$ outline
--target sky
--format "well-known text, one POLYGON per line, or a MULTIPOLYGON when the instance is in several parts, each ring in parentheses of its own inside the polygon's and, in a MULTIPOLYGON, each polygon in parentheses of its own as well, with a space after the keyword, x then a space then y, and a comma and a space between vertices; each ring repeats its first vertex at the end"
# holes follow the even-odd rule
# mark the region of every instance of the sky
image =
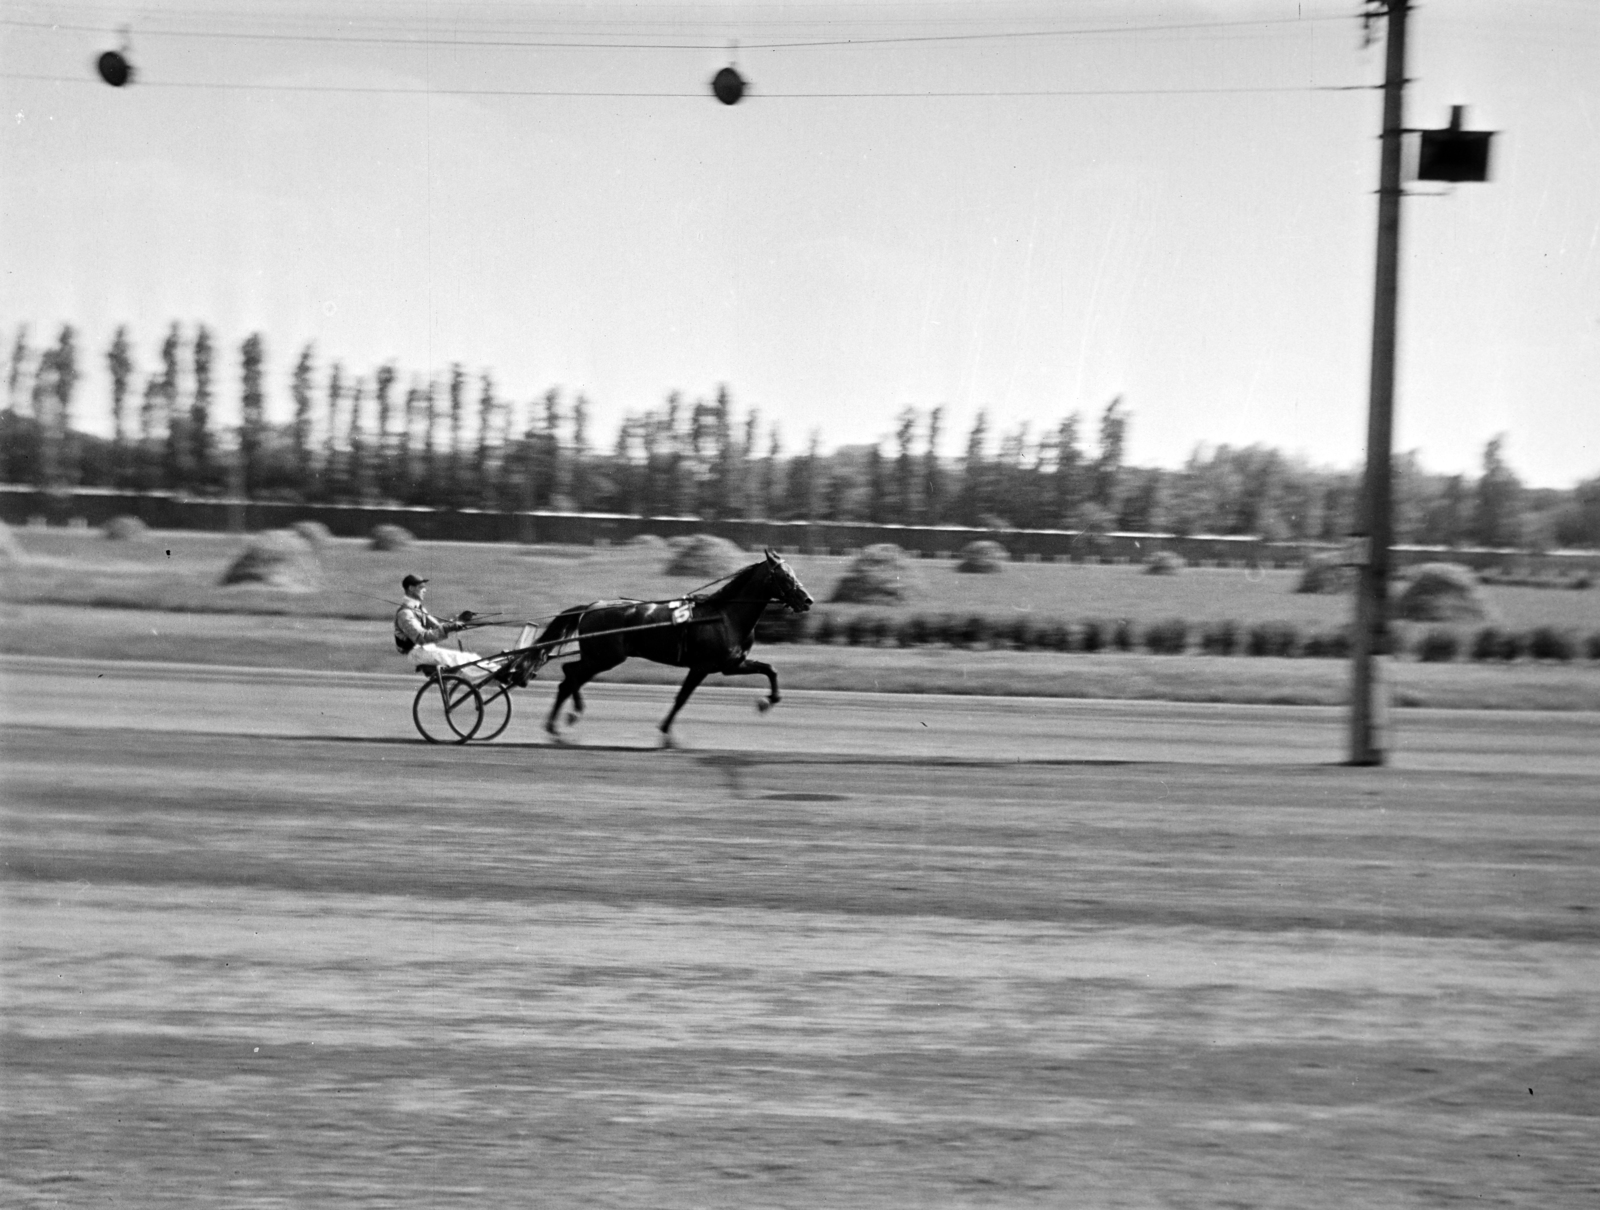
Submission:
MULTIPOLYGON (((945 407, 944 453, 958 454, 980 409, 996 431, 1049 428, 1076 411, 1088 432, 1113 397, 1131 413, 1128 461, 1177 468, 1200 446, 1266 444, 1320 466, 1357 467, 1365 456, 1383 40, 1364 45, 1358 0, 857 0, 853 4, 359 0, 10 3, 0 13, 0 335, 27 323, 35 347, 74 324, 85 364, 75 409, 84 428, 110 430, 105 348, 126 323, 146 373, 171 322, 208 325, 219 347, 220 422, 237 423, 238 344, 260 331, 269 349, 269 416, 289 417, 288 374, 305 344, 357 376, 393 361, 403 376, 492 372, 499 394, 524 404, 553 387, 585 394, 602 445, 625 414, 728 387, 738 412, 756 407, 792 452, 817 430, 825 448, 890 438, 901 409, 945 407), (99 82, 92 65, 126 30, 135 83, 119 90, 99 82), (731 61, 751 85, 735 107, 713 99, 709 79, 731 61)), ((1440 473, 1477 473, 1486 441, 1502 433, 1510 466, 1531 486, 1565 487, 1600 472, 1600 10, 1589 0, 1429 0, 1411 14, 1406 125, 1439 128, 1464 104, 1468 127, 1497 131, 1489 184, 1412 183, 1404 208, 1395 446, 1440 473)))

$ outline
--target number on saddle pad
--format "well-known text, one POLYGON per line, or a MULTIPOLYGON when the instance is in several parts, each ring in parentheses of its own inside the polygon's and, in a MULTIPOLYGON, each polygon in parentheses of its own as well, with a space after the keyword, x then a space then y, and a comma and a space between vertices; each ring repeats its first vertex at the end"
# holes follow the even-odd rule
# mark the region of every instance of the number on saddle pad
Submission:
POLYGON ((671 616, 674 624, 681 624, 689 622, 693 614, 694 602, 686 600, 667 602, 671 608, 671 616))

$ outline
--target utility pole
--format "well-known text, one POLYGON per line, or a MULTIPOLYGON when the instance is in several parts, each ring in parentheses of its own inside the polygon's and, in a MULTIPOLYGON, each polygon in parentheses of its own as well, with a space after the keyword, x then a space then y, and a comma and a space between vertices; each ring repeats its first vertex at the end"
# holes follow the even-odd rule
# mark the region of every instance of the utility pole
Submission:
POLYGON ((1376 659, 1389 654, 1388 601, 1392 536, 1392 446, 1401 201, 1401 170, 1408 0, 1386 0, 1387 29, 1374 305, 1365 477, 1357 518, 1355 559, 1358 572, 1353 640, 1349 764, 1375 765, 1384 763, 1388 738, 1384 733, 1388 687, 1378 684, 1376 659))
MULTIPOLYGON (((1411 0, 1368 0, 1368 21, 1381 14, 1387 18, 1386 53, 1366 468, 1356 525, 1353 561, 1358 569, 1352 664, 1349 765, 1384 764, 1388 747, 1389 688, 1378 675, 1391 650, 1388 620, 1393 519, 1392 514, 1392 450, 1401 200, 1401 172, 1406 51, 1406 24, 1411 0)), ((1464 106, 1453 106, 1449 128, 1420 131, 1417 179, 1450 182, 1487 182, 1493 132, 1463 130, 1464 106)))

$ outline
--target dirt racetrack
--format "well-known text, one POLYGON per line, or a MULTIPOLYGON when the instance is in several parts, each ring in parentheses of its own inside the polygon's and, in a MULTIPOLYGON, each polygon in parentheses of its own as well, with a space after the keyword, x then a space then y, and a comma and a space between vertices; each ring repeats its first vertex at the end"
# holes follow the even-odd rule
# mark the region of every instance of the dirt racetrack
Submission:
POLYGON ((408 731, 409 681, 0 660, 4 774, 0 1204, 25 1207, 434 1206, 1595 1206, 1600 1200, 1600 727, 1595 716, 1402 713, 1394 768, 1341 769, 1338 712, 796 694, 765 719, 749 709, 756 688, 699 696, 684 717, 685 751, 650 750, 667 690, 597 686, 575 747, 536 743, 532 715, 550 690, 531 690, 505 744, 430 748, 408 731))

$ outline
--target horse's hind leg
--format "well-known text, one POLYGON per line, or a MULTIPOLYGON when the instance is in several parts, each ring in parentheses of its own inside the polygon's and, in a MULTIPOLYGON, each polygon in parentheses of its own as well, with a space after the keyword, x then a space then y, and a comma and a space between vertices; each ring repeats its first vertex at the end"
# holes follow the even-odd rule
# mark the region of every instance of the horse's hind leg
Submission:
POLYGON ((595 677, 623 662, 624 655, 604 650, 598 653, 586 653, 576 660, 563 665, 564 674, 546 722, 545 730, 553 736, 558 734, 556 725, 562 706, 571 700, 575 712, 568 715, 568 725, 577 721, 577 715, 583 711, 581 688, 595 677))
POLYGON ((559 735, 556 724, 562 705, 575 691, 573 683, 574 670, 579 667, 580 662, 575 662, 564 666, 564 676, 558 686, 556 695, 546 720, 545 729, 552 736, 559 735))
POLYGON ((673 745, 670 729, 675 718, 698 686, 709 674, 710 669, 691 668, 677 695, 672 708, 659 727, 662 737, 663 747, 669 747, 673 745))
MULTIPOLYGON (((604 669, 591 667, 583 658, 563 665, 564 674, 546 721, 545 730, 552 736, 558 736, 557 723, 563 705, 570 699, 581 704, 581 686, 604 669)), ((576 718, 569 715, 569 724, 576 718)))

